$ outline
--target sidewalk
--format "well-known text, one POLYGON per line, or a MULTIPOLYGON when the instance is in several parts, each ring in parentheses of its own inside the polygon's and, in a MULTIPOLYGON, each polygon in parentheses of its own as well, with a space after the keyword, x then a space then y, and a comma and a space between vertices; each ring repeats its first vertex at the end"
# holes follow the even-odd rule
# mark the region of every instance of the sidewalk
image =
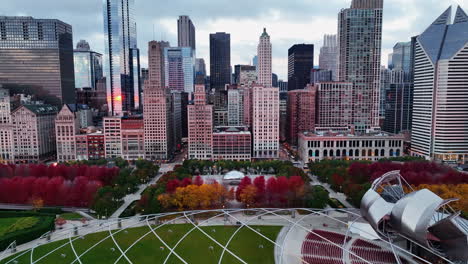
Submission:
POLYGON ((317 176, 309 174, 308 172, 308 175, 311 180, 311 185, 319 185, 325 188, 329 193, 330 198, 335 198, 348 208, 354 208, 354 206, 349 203, 346 199, 347 197, 343 193, 339 193, 333 190, 328 183, 323 183, 318 180, 317 176))

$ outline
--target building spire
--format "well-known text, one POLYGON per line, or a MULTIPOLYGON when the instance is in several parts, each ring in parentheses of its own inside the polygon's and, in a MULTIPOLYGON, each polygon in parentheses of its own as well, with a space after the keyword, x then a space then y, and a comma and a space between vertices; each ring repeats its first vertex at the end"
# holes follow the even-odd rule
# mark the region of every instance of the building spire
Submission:
POLYGON ((455 16, 454 24, 468 22, 468 16, 460 6, 458 6, 457 9, 455 16))

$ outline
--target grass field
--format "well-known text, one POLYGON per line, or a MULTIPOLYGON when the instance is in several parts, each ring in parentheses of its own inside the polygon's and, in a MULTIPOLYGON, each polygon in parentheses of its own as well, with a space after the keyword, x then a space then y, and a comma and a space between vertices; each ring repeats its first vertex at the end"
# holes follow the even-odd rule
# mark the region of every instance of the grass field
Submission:
POLYGON ((64 213, 60 215, 60 217, 66 220, 79 220, 83 218, 84 217, 77 213, 64 213))
MULTIPOLYGON (((188 263, 202 264, 211 263, 217 263, 222 253, 222 247, 209 238, 200 231, 196 229, 188 233, 194 226, 186 224, 168 225, 155 230, 155 233, 172 248, 181 240, 174 251, 188 263), (182 239, 187 234, 186 238, 182 239)), ((148 226, 129 229, 125 231, 113 231, 116 242, 123 251, 128 250, 126 254, 132 263, 162 263, 168 257, 168 263, 174 264, 183 263, 180 259, 173 254, 169 256, 170 251, 151 231, 148 226), (140 241, 130 248, 130 246, 144 235, 140 241)), ((102 232, 86 235, 83 239, 79 238, 73 241, 73 246, 78 255, 84 254, 80 259, 83 264, 92 263, 117 263, 121 264, 129 263, 124 257, 120 258, 121 254, 111 237, 107 237, 110 232, 102 232)), ((229 250, 247 263, 264 264, 274 263, 274 244, 244 226, 234 237, 228 246, 229 250)), ((64 240, 43 245, 35 249, 33 255, 34 263, 41 264, 71 263, 76 259, 68 240, 64 240), (46 256, 47 253, 61 246, 61 248, 46 256)), ((221 245, 226 245, 230 238, 238 228, 234 226, 211 226, 200 228, 221 245)), ((273 241, 275 241, 281 227, 275 226, 251 226, 256 230, 273 241)), ((242 262, 226 251, 221 263, 237 264, 242 262)), ((31 263, 31 256, 29 252, 16 259, 18 264, 31 263)), ((0 262, 2 264, 8 263, 12 257, 0 262)))
POLYGON ((19 217, 17 218, 0 218, 0 234, 1 234, 12 225, 17 222, 20 218, 19 217))

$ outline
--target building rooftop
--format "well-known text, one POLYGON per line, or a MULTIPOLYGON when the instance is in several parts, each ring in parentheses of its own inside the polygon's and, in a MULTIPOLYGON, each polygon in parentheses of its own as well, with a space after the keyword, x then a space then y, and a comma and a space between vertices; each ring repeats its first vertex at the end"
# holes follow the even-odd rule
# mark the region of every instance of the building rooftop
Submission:
POLYGON ((34 105, 23 105, 23 106, 31 111, 36 114, 39 115, 56 114, 58 111, 57 107, 51 105, 45 104, 36 104, 34 105))
POLYGON ((352 133, 351 131, 347 132, 341 132, 343 131, 338 132, 332 131, 320 131, 316 132, 303 132, 299 134, 302 135, 306 137, 404 137, 404 135, 402 135, 394 134, 382 131, 368 131, 365 133, 358 133, 356 132, 352 133))

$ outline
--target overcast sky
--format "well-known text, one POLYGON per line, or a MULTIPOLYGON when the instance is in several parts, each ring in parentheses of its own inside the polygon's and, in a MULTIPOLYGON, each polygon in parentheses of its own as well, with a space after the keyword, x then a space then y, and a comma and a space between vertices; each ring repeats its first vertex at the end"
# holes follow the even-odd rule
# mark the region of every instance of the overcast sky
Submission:
MULTIPOLYGON (((231 34, 231 64, 249 64, 256 51, 258 39, 264 26, 270 35, 273 47, 273 71, 284 79, 287 74, 287 49, 295 43, 310 43, 315 44, 316 65, 318 65, 318 55, 324 34, 337 34, 337 15, 340 9, 349 7, 351 0, 135 0, 138 41, 142 56, 141 61, 143 67, 147 66, 147 42, 151 40, 168 40, 173 46, 177 46, 177 19, 179 15, 189 15, 196 28, 197 57, 204 58, 209 71, 209 33, 226 31, 231 34)), ((57 18, 72 25, 75 45, 81 38, 87 40, 93 50, 103 53, 104 49, 103 31, 102 0, 3 0, 0 15, 26 15, 38 18, 57 18)), ((468 12, 468 0, 384 0, 383 38, 382 47, 382 64, 386 65, 387 57, 395 43, 401 41, 409 41, 411 36, 419 34, 449 6, 459 4, 468 12)))

